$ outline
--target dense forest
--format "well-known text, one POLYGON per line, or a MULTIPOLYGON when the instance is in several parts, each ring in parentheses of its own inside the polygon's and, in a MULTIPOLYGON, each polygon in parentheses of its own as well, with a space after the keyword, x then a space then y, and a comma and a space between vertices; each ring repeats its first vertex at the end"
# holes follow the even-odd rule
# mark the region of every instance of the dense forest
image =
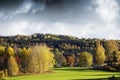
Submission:
MULTIPOLYGON (((83 38, 79 39, 80 38, 65 35, 61 35, 47 34, 32 34, 34 35, 27 36, 23 35, 9 36, 0 36, 0 45, 7 46, 11 45, 22 48, 23 47, 28 47, 32 45, 40 44, 44 44, 44 43, 54 51, 54 50, 59 49, 60 51, 65 53, 66 54, 72 54, 79 53, 85 51, 92 53, 94 53, 94 51, 96 47, 96 41, 99 40, 101 43, 102 44, 104 45, 105 41, 108 41, 104 39, 100 40, 102 39, 88 39, 83 38)), ((118 40, 114 40, 118 42, 119 45, 120 43, 120 41, 118 40)))

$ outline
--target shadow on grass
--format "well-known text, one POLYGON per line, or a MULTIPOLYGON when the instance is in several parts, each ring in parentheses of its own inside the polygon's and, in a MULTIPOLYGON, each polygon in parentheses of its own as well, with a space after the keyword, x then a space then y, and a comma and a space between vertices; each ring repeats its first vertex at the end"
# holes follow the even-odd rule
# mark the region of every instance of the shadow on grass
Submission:
MULTIPOLYGON (((87 71, 91 72, 95 71, 96 73, 96 71, 105 72, 109 72, 111 71, 106 71, 96 70, 89 68, 85 68, 75 67, 77 68, 73 67, 75 68, 55 68, 54 70, 67 71, 78 71, 87 72, 87 71)), ((112 73, 108 73, 106 74, 94 74, 94 76, 101 76, 110 75, 114 75, 112 73)), ((120 75, 120 73, 116 72, 113 72, 118 74, 116 75, 120 75)), ((92 73, 91 75, 87 75, 89 76, 93 76, 92 73)))
MULTIPOLYGON (((88 76, 111 76, 109 75, 113 76, 115 74, 109 74, 111 73, 106 74, 102 73, 104 74, 97 74, 85 75, 88 76)), ((120 75, 120 73, 116 74, 119 75, 120 75)))
POLYGON ((120 78, 118 77, 114 78, 104 78, 92 79, 70 79, 73 80, 120 80, 120 78))
POLYGON ((104 79, 103 78, 99 78, 97 79, 72 79, 70 80, 74 80, 109 80, 104 78, 104 79))
POLYGON ((57 70, 68 71, 90 71, 92 69, 86 68, 56 68, 53 70, 57 70))

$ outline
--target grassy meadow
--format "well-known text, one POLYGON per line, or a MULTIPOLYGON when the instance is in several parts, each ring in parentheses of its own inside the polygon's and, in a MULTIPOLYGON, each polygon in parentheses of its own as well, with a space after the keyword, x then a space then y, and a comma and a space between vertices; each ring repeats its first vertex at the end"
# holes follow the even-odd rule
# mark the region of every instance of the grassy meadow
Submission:
POLYGON ((9 80, 106 80, 102 78, 107 78, 112 76, 113 75, 117 76, 115 77, 120 76, 120 72, 108 72, 104 71, 92 70, 86 68, 72 67, 68 68, 70 67, 65 67, 67 68, 55 68, 52 73, 47 73, 35 75, 20 76, 16 77, 9 77, 9 80))

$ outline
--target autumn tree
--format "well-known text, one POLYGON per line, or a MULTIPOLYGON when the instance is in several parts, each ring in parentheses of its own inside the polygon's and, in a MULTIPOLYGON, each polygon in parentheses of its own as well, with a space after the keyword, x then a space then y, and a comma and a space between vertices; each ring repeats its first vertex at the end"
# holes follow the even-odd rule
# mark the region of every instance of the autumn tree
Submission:
POLYGON ((79 60, 79 64, 78 62, 79 66, 86 67, 90 67, 93 63, 93 58, 91 54, 87 52, 82 52, 81 54, 80 52, 79 60))
POLYGON ((0 47, 0 70, 6 69, 7 65, 7 60, 5 52, 5 48, 7 47, 1 46, 0 47))
POLYGON ((11 55, 8 59, 8 72, 9 76, 13 76, 18 75, 19 70, 18 65, 14 57, 12 56, 11 55))
POLYGON ((8 73, 10 76, 14 76, 18 74, 19 70, 18 65, 15 59, 14 54, 14 49, 12 47, 8 47, 7 49, 8 59, 8 73))
POLYGON ((61 52, 58 50, 57 49, 54 53, 54 55, 56 62, 56 67, 61 67, 66 65, 66 58, 63 56, 62 52, 61 52))
POLYGON ((20 64, 18 65, 21 65, 21 68, 23 72, 26 72, 27 70, 28 63, 29 59, 30 49, 29 47, 28 49, 24 47, 25 48, 19 49, 18 54, 19 52, 20 64))
POLYGON ((95 62, 96 66, 102 66, 100 65, 104 64, 105 58, 105 51, 103 47, 100 43, 100 41, 97 41, 96 44, 95 56, 94 54, 95 58, 95 62))
POLYGON ((51 68, 52 68, 55 63, 54 58, 54 57, 53 53, 51 53, 48 47, 44 45, 45 46, 35 46, 31 47, 31 49, 29 57, 29 64, 28 62, 29 65, 28 70, 33 73, 42 73, 49 70, 51 68))
POLYGON ((3 55, 5 52, 5 48, 7 47, 1 46, 0 47, 0 55, 3 55))
POLYGON ((15 51, 14 50, 13 48, 9 46, 6 51, 8 57, 13 56, 14 56, 15 51))
POLYGON ((68 66, 73 66, 75 61, 73 56, 67 56, 67 62, 68 66))
POLYGON ((106 60, 108 65, 111 65, 113 61, 113 58, 114 52, 119 50, 117 41, 115 40, 109 40, 105 42, 105 48, 106 60))
POLYGON ((113 60, 112 61, 116 63, 120 62, 120 51, 114 51, 113 54, 113 60))

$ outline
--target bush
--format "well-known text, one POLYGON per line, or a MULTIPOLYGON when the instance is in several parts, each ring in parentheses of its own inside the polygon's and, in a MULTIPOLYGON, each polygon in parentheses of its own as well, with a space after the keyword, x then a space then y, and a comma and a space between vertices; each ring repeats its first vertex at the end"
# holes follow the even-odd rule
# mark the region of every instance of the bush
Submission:
POLYGON ((112 70, 111 66, 104 66, 100 67, 101 70, 105 70, 109 71, 111 68, 112 70))
POLYGON ((116 71, 116 68, 112 67, 111 66, 109 70, 112 71, 116 71))
POLYGON ((7 80, 8 74, 7 75, 7 70, 3 71, 4 70, 0 71, 0 80, 7 80))
POLYGON ((120 71, 120 63, 116 64, 118 63, 114 63, 113 65, 112 63, 112 67, 113 67, 118 71, 120 71))
POLYGON ((117 71, 116 68, 109 66, 102 66, 98 67, 94 67, 95 70, 99 70, 110 71, 117 71))

